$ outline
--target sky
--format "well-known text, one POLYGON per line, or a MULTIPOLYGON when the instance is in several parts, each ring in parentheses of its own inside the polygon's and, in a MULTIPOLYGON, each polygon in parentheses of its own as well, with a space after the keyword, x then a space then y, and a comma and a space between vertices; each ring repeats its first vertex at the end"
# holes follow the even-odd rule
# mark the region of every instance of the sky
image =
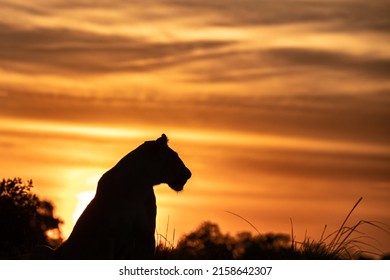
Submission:
MULTIPOLYGON (((157 230, 172 240, 197 228, 201 222, 208 220, 218 223, 224 231, 233 232, 253 230, 245 221, 227 212, 232 212, 247 219, 261 232, 291 232, 291 221, 298 241, 306 236, 318 240, 325 225, 332 231, 338 227, 358 199, 364 197, 353 214, 351 224, 361 219, 383 223, 389 231, 390 223, 390 20, 388 16, 390 1, 330 0, 282 1, 240 0, 150 0, 144 1, 0 0, 0 177, 33 179, 38 196, 53 201, 57 214, 64 220, 63 233, 68 236, 77 217, 93 194, 100 176, 129 152, 145 141, 155 139, 165 132, 170 139, 170 146, 178 152, 193 174, 182 193, 177 194, 164 185, 155 187, 158 207, 157 230)), ((380 230, 368 227, 362 229, 382 251, 390 252, 390 236, 380 230)))

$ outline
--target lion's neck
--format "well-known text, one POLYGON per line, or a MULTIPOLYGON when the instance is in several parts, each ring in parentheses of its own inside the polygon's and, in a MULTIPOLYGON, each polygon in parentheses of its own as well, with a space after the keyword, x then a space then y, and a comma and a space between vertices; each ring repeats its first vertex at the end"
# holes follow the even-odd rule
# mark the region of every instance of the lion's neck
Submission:
POLYGON ((117 195, 136 196, 141 195, 147 193, 153 192, 153 186, 157 184, 157 182, 154 182, 145 176, 142 171, 134 169, 125 170, 114 167, 103 175, 99 181, 96 194, 97 197, 104 194, 105 198, 109 193, 116 197, 117 195))

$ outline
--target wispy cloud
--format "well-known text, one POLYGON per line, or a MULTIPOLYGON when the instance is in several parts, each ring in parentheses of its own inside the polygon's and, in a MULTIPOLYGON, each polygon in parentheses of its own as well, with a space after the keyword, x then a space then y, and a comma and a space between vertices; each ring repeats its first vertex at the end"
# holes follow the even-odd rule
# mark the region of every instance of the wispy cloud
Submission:
POLYGON ((314 70, 311 67, 316 68, 317 71, 324 70, 338 71, 350 73, 356 73, 363 77, 375 78, 383 80, 386 80, 390 73, 390 57, 379 58, 374 56, 370 57, 369 55, 361 56, 355 56, 340 52, 332 52, 323 50, 291 48, 276 48, 271 50, 265 51, 265 55, 270 64, 272 60, 276 64, 285 67, 292 67, 296 69, 302 67, 310 67, 310 71, 314 70))
MULTIPOLYGON (((230 83, 245 82, 257 80, 264 80, 275 77, 280 78, 288 78, 296 75, 309 77, 313 74, 326 73, 344 74, 346 79, 343 84, 352 83, 352 79, 361 78, 373 83, 382 82, 386 89, 390 86, 387 82, 390 71, 390 57, 378 57, 374 55, 354 55, 347 53, 310 48, 271 48, 262 50, 220 53, 207 57, 198 59, 208 60, 209 71, 194 71, 193 79, 196 81, 223 82, 230 83), (216 62, 213 64, 209 61, 216 62)), ((327 79, 325 74, 323 79, 327 79)))
POLYGON ((271 1, 258 1, 254 0, 232 1, 217 1, 191 0, 187 1, 173 0, 163 1, 163 2, 188 13, 203 13, 212 14, 214 17, 212 21, 206 22, 209 24, 235 26, 282 25, 301 24, 311 24, 314 28, 319 30, 348 31, 370 31, 387 33, 390 28, 390 22, 387 18, 386 8, 388 4, 388 0, 381 0, 368 2, 359 0, 335 1, 322 0, 316 1, 297 1, 293 0, 271 1))
POLYGON ((63 122, 71 122, 95 125, 101 124, 122 127, 141 127, 173 129, 184 129, 225 131, 229 130, 245 133, 272 135, 313 139, 329 139, 333 141, 347 141, 377 145, 382 145, 390 141, 390 135, 388 128, 390 96, 387 92, 373 92, 369 95, 354 95, 333 93, 327 94, 307 93, 298 95, 274 96, 249 94, 236 96, 203 96, 180 99, 180 97, 147 95, 124 95, 120 97, 113 95, 105 95, 98 97, 94 95, 76 96, 31 92, 14 91, 0 97, 3 107, 0 115, 4 118, 10 118, 33 119, 63 122))
POLYGON ((196 70, 203 72, 203 81, 216 82, 252 82, 277 75, 291 75, 291 67, 317 67, 316 71, 323 70, 342 70, 365 73, 372 78, 386 76, 390 57, 383 40, 379 37, 372 37, 377 29, 369 27, 386 26, 387 18, 382 12, 385 1, 370 3, 363 2, 313 1, 298 2, 292 1, 217 1, 212 3, 205 1, 147 1, 148 9, 143 9, 144 1, 123 2, 119 1, 79 2, 71 1, 42 1, 39 6, 26 1, 4 1, 4 12, 15 16, 0 18, 1 28, 0 60, 4 69, 12 72, 32 74, 47 73, 59 75, 74 75, 145 72, 177 67, 183 73, 189 73, 189 77, 199 82, 196 70), (352 34, 347 28, 355 29, 363 24, 371 33, 352 34), (377 44, 370 44, 364 40, 376 40, 377 44), (227 22, 221 25, 217 20, 227 22))
POLYGON ((119 36, 112 36, 82 32, 77 30, 38 28, 23 29, 2 25, 0 29, 0 35, 2 39, 0 46, 0 59, 2 63, 2 67, 11 71, 33 74, 52 73, 71 75, 142 71, 150 71, 179 64, 192 59, 195 52, 208 52, 230 43, 228 42, 206 41, 160 43, 149 42, 142 39, 119 36))

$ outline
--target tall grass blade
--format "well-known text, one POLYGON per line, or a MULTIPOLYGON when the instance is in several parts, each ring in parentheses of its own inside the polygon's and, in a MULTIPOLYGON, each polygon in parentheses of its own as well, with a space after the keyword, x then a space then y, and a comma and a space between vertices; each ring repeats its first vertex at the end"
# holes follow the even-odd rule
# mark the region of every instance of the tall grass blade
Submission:
POLYGON ((229 211, 224 211, 226 212, 237 217, 238 217, 243 220, 247 223, 257 232, 260 237, 261 235, 261 234, 255 226, 249 221, 243 217, 233 212, 229 211))
POLYGON ((343 230, 345 225, 355 208, 356 208, 363 198, 364 197, 360 197, 359 200, 358 200, 350 211, 337 232, 336 235, 330 243, 329 246, 329 247, 332 251, 334 247, 338 244, 339 244, 339 241, 343 233, 343 230))

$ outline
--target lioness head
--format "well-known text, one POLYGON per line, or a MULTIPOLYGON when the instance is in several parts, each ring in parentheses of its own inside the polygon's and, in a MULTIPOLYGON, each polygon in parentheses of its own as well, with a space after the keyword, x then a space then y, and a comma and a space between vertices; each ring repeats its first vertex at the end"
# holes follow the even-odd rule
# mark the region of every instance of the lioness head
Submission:
POLYGON ((191 172, 185 165, 176 152, 168 146, 168 137, 163 133, 161 137, 153 141, 148 141, 138 148, 141 149, 149 154, 147 162, 145 168, 147 171, 147 176, 153 180, 154 184, 167 183, 174 191, 179 191, 183 190, 184 185, 191 176, 191 172))

